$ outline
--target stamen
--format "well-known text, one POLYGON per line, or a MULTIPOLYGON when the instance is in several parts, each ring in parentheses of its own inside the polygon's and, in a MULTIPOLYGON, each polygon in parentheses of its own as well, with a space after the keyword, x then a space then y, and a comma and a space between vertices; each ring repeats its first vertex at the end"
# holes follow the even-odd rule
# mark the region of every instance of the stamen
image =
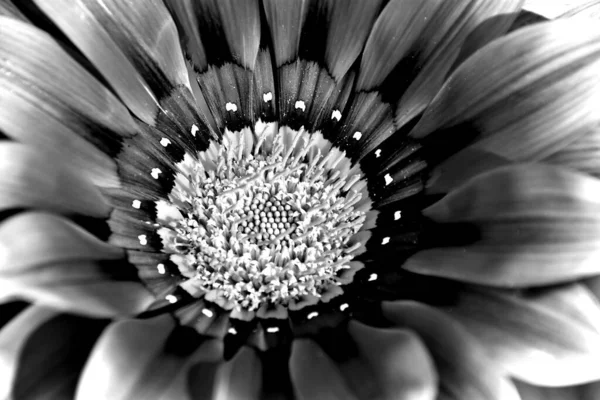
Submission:
POLYGON ((304 101, 300 100, 295 102, 295 107, 296 109, 300 109, 304 112, 306 110, 306 106, 304 101))
POLYGON ((176 296, 169 294, 171 295, 167 295, 165 298, 169 303, 173 303, 172 304, 177 302, 178 300, 176 296))
POLYGON ((235 103, 229 102, 225 104, 226 111, 236 112, 237 110, 237 105, 235 103))
POLYGON ((338 123, 341 119, 342 115, 340 111, 338 110, 334 110, 332 113, 331 119, 334 119, 338 121, 338 123))
POLYGON ((266 103, 272 100, 273 98, 272 92, 268 92, 264 94, 263 95, 263 101, 266 103))
POLYGON ((136 209, 140 209, 141 205, 141 201, 139 200, 133 200, 132 203, 132 207, 136 209))
MULTIPOLYGON (((322 135, 283 128, 268 135, 266 129, 258 130, 251 135, 227 132, 218 151, 200 153, 196 158, 203 161, 203 168, 194 168, 184 188, 177 180, 169 197, 182 216, 163 225, 158 231, 168 252, 178 254, 172 260, 188 280, 180 286, 195 297, 210 292, 241 310, 255 312, 261 307, 286 306, 291 302, 307 296, 321 298, 333 286, 342 285, 337 272, 347 269, 361 243, 348 244, 351 238, 359 232, 366 218, 366 211, 353 208, 363 194, 347 190, 361 180, 360 173, 349 176, 344 169, 338 169, 346 155, 326 145, 322 135)), ((201 313, 211 318, 213 311, 204 308, 201 313)), ((311 313, 308 318, 314 318, 318 313, 311 313)))

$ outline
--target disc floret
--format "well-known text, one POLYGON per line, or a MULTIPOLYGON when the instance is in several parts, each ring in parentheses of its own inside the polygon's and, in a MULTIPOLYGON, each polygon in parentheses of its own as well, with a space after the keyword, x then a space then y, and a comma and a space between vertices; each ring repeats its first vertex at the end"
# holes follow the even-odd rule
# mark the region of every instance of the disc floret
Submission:
POLYGON ((283 129, 258 135, 253 132, 227 133, 222 144, 214 145, 193 162, 185 184, 179 183, 171 195, 172 206, 176 208, 182 218, 172 218, 159 230, 166 250, 188 281, 181 286, 196 296, 203 295, 226 308, 251 312, 279 306, 293 308, 302 303, 315 303, 340 292, 340 275, 348 266, 361 244, 352 240, 365 221, 365 193, 360 174, 351 169, 345 154, 332 147, 320 135, 283 129))

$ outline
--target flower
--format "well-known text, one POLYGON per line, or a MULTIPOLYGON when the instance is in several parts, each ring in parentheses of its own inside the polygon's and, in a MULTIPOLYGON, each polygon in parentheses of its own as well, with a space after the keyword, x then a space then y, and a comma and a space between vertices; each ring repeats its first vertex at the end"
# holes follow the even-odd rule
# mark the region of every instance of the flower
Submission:
POLYGON ((417 399, 533 399, 549 387, 561 387, 563 398, 585 391, 594 396, 598 386, 576 386, 600 380, 599 246, 600 242, 600 172, 598 153, 600 74, 600 29, 584 20, 556 20, 509 31, 522 3, 517 0, 412 1, 189 0, 37 0, 21 4, 0 2, 0 129, 10 139, 0 143, 0 261, 2 316, 7 322, 0 332, 1 395, 8 398, 149 399, 209 398, 228 399, 296 398, 417 399))

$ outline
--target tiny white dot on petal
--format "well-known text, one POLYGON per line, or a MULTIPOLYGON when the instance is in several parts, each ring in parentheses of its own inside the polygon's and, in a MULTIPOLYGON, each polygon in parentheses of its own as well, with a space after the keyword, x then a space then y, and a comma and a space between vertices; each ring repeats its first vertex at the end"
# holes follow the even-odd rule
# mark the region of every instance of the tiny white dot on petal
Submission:
POLYGON ((194 138, 199 130, 198 126, 195 124, 193 124, 191 129, 191 133, 194 138))
POLYGON ((346 310, 349 306, 347 303, 343 303, 345 304, 340 305, 340 311, 342 311, 346 310))
POLYGON ((168 147, 167 146, 172 143, 171 142, 168 138, 163 138, 160 140, 160 144, 164 147, 168 147))
POLYGON ((379 158, 381 154, 381 149, 377 149, 375 152, 376 159, 377 158, 379 158))
POLYGON ((228 329, 228 331, 229 333, 234 335, 238 333, 237 332, 235 328, 232 327, 228 329))
POLYGON ((263 94, 263 101, 266 103, 272 100, 273 98, 272 92, 268 92, 263 94))
POLYGON ((267 327, 267 332, 272 333, 274 333, 279 332, 279 328, 277 327, 269 327, 268 329, 267 327))
POLYGON ((298 109, 302 109, 300 110, 304 111, 306 110, 306 106, 304 101, 300 100, 295 102, 295 108, 298 109))
POLYGON ((205 309, 202 310, 202 314, 203 314, 208 317, 210 318, 213 317, 214 313, 210 310, 205 308, 205 309))
POLYGON ((353 136, 354 139, 356 140, 360 140, 361 136, 362 138, 362 133, 358 131, 356 131, 353 136))
POLYGON ((386 174, 384 177, 386 186, 393 182, 393 178, 389 175, 391 174, 386 174))
POLYGON ((166 269, 164 264, 161 263, 157 265, 158 272, 161 274, 165 274, 166 273, 166 269))
POLYGON ((151 175, 154 179, 158 179, 160 174, 163 172, 158 168, 153 168, 151 171, 151 175))
POLYGON ((379 276, 375 273, 372 273, 369 277, 368 281, 375 281, 378 277, 379 276))
POLYGON ((331 119, 336 119, 334 120, 340 121, 342 116, 341 112, 338 110, 334 110, 332 113, 331 119))
POLYGON ((318 316, 318 312, 314 311, 316 312, 312 312, 307 315, 307 319, 309 319, 309 320, 318 316))
POLYGON ((148 241, 147 240, 147 236, 145 235, 140 235, 139 234, 138 239, 141 245, 147 245, 148 241))
POLYGON ((225 107, 227 111, 236 112, 237 110, 237 105, 235 103, 229 102, 227 102, 225 107))
POLYGON ((394 215, 394 219, 397 220, 401 219, 402 217, 402 212, 400 211, 395 211, 394 215))
POLYGON ((132 205, 132 207, 136 209, 140 209, 141 205, 141 201, 139 200, 133 200, 132 205))
POLYGON ((169 302, 172 303, 176 303, 177 301, 177 297, 173 295, 168 295, 164 298, 169 302))
POLYGON ((382 241, 382 245, 388 244, 390 241, 390 237, 384 237, 382 241))

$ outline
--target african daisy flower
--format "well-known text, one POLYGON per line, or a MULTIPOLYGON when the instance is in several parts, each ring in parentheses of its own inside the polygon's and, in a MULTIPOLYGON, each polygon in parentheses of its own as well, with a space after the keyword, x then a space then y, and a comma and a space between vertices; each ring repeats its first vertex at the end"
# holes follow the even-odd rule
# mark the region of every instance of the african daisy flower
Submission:
POLYGON ((428 399, 484 400, 597 398, 600 369, 600 165, 600 28, 582 19, 543 22, 512 30, 521 0, 475 0, 36 0, 21 2, 0 1, 0 149, 0 311, 0 397, 12 399, 428 399))

